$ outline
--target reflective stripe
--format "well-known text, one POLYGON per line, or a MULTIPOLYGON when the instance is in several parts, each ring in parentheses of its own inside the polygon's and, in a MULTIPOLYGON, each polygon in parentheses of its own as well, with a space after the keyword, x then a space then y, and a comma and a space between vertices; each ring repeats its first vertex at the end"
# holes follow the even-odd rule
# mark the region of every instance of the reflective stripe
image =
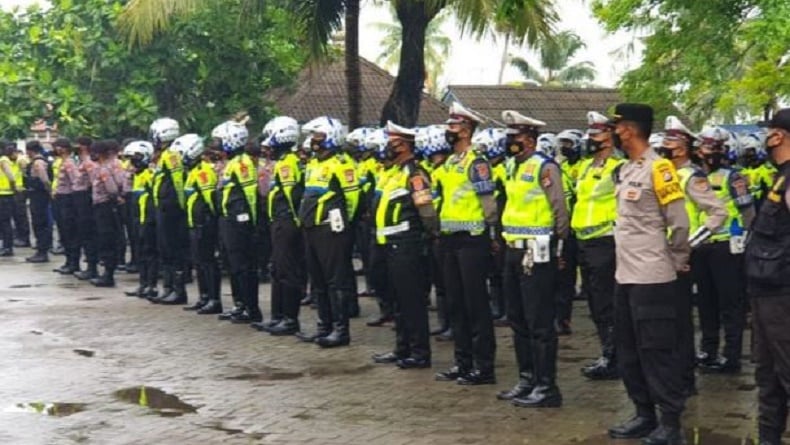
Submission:
POLYGON ((507 246, 511 248, 518 249, 526 249, 527 241, 522 239, 518 240, 515 240, 507 243, 507 246))
POLYGON ((459 232, 469 232, 473 234, 481 234, 485 229, 485 223, 480 221, 452 221, 442 220, 440 225, 441 231, 446 233, 459 232))
POLYGON ((384 237, 408 231, 410 227, 409 221, 404 221, 401 223, 393 226, 389 226, 381 228, 376 229, 376 235, 379 236, 384 236, 384 237))
POLYGON ((593 235, 604 236, 609 236, 613 234, 614 222, 610 221, 594 226, 580 228, 574 229, 577 237, 585 238, 593 235))
POLYGON ((551 235, 553 231, 552 228, 542 227, 533 227, 511 226, 503 226, 503 233, 510 235, 529 235, 534 236, 547 235, 551 235))

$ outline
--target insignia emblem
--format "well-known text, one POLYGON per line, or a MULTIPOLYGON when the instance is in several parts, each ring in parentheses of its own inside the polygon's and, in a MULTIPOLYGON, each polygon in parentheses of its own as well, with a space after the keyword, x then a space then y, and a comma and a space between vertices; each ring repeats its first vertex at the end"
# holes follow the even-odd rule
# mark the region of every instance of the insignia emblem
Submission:
POLYGON ((345 173, 345 178, 347 183, 353 183, 355 179, 355 173, 354 169, 346 169, 344 173, 345 173))

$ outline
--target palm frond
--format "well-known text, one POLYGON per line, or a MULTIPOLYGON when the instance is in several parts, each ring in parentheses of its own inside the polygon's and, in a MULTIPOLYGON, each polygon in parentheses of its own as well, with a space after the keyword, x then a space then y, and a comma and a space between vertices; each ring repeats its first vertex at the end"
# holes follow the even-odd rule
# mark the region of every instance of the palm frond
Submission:
POLYGON ((216 2, 218 0, 131 0, 124 8, 118 19, 118 25, 121 32, 126 38, 130 45, 144 45, 150 43, 156 34, 166 28, 174 16, 185 15, 216 2))
POLYGON ((596 77, 597 73, 591 62, 585 61, 567 67, 561 70, 556 76, 556 80, 565 85, 578 85, 592 82, 596 77))
POLYGON ((328 43, 332 33, 342 27, 346 5, 345 0, 295 0, 290 3, 289 8, 296 18, 301 30, 306 38, 311 58, 315 60, 326 56, 328 43))
POLYGON ((510 65, 517 69, 523 77, 527 80, 531 80, 536 82, 539 84, 543 84, 547 81, 542 74, 534 68, 524 59, 520 57, 514 57, 509 60, 510 65))

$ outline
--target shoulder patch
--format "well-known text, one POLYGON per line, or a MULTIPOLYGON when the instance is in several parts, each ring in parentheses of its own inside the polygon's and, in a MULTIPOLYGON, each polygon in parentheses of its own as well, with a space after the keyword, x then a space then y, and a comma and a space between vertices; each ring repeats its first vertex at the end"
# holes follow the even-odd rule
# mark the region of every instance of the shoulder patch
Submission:
POLYGON ((711 189, 710 184, 706 177, 694 175, 690 181, 692 187, 697 191, 701 192, 705 192, 711 189))
POLYGON ((660 205, 665 205, 673 201, 685 198, 679 182, 677 174, 673 165, 669 160, 661 159, 654 162, 652 168, 652 172, 653 186, 660 205))

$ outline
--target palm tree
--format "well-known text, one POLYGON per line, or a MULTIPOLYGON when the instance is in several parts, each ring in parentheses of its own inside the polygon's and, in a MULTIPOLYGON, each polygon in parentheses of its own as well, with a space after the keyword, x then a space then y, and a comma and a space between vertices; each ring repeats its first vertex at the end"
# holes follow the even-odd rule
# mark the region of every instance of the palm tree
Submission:
MULTIPOLYGON (((425 75, 425 48, 427 28, 433 18, 444 9, 451 10, 464 32, 479 37, 492 32, 495 24, 505 24, 514 43, 534 45, 538 40, 551 34, 553 25, 558 19, 552 0, 391 0, 401 27, 400 63, 392 91, 381 113, 381 122, 392 120, 406 126, 413 126, 417 121, 425 75)), ((360 91, 358 59, 358 24, 359 0, 292 0, 285 3, 294 11, 313 55, 325 52, 331 33, 338 29, 345 14, 346 30, 346 62, 350 126, 358 121, 360 91)), ((228 0, 130 0, 121 19, 121 28, 127 32, 130 42, 150 41, 155 33, 167 26, 169 19, 211 4, 216 5, 228 0)), ((265 0, 238 0, 250 5, 251 14, 264 8, 265 0)))
MULTIPOLYGON (((453 41, 443 33, 441 28, 446 21, 448 15, 440 12, 428 25, 426 31, 425 52, 426 82, 425 89, 430 92, 435 93, 438 83, 439 76, 442 72, 453 41)), ((402 28, 399 23, 392 21, 390 22, 377 22, 369 25, 385 35, 380 43, 381 51, 375 62, 389 71, 399 65, 402 28)))
POLYGON ((538 69, 521 57, 512 57, 509 63, 519 70, 526 80, 545 86, 579 86, 593 81, 596 76, 596 71, 592 63, 588 61, 579 62, 571 65, 571 61, 578 51, 586 47, 585 43, 574 32, 566 30, 543 43, 540 50, 540 68, 538 69))

